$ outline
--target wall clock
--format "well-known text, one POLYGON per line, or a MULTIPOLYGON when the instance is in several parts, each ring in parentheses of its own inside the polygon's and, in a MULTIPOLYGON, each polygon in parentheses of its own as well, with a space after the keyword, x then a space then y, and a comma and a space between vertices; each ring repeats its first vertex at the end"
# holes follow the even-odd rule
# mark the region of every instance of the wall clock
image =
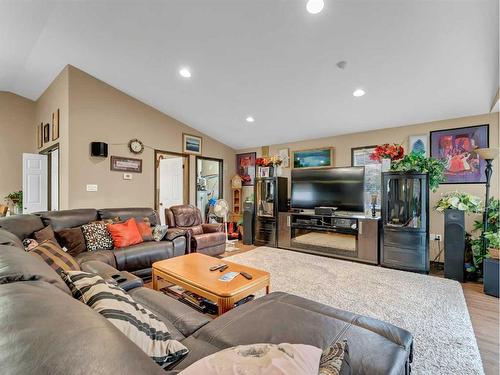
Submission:
POLYGON ((135 154, 139 154, 143 152, 144 150, 144 144, 139 140, 137 139, 133 139, 129 141, 128 145, 130 152, 131 152, 135 154))

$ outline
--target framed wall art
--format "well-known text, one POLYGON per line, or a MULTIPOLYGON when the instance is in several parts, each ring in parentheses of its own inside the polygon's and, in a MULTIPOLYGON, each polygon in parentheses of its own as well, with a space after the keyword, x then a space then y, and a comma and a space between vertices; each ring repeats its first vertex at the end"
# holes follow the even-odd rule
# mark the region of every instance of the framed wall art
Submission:
POLYGON ((60 113, 58 108, 52 115, 52 141, 54 141, 58 139, 59 137, 59 117, 60 113))
POLYGON ((289 150, 288 148, 285 148, 278 150, 278 155, 282 161, 281 167, 288 168, 290 165, 290 159, 289 150))
POLYGON ((408 151, 408 153, 413 152, 423 153, 427 158, 429 156, 428 137, 428 136, 424 134, 422 135, 417 135, 409 136, 408 151))
POLYGON ((43 143, 45 144, 49 142, 50 142, 50 125, 51 124, 47 123, 43 125, 43 143))
POLYGON ((40 123, 37 127, 37 146, 38 148, 42 148, 43 146, 43 123, 40 123))
POLYGON ((191 154, 200 155, 202 154, 202 139, 201 137, 183 133, 183 152, 191 154))
POLYGON ((475 150, 478 148, 485 148, 489 147, 489 124, 433 131, 430 133, 431 145, 431 156, 441 160, 445 163, 445 183, 452 184, 486 183, 485 170, 486 162, 480 158, 475 150))
POLYGON ((365 166, 365 204, 369 204, 371 202, 371 198, 375 193, 377 196, 376 208, 380 208, 381 192, 382 183, 381 178, 381 164, 379 161, 370 159, 370 154, 375 150, 376 146, 372 145, 373 146, 367 146, 351 148, 351 166, 365 166))
POLYGON ((250 153, 244 153, 236 155, 236 167, 237 171, 236 172, 242 179, 242 186, 253 186, 256 174, 256 155, 255 151, 250 153))
POLYGON ((305 150, 293 151, 292 164, 292 168, 322 168, 329 167, 333 166, 333 147, 326 147, 324 148, 305 150))
POLYGON ((111 164, 110 169, 113 171, 129 172, 136 173, 142 173, 142 159, 128 158, 127 157, 111 156, 111 164))

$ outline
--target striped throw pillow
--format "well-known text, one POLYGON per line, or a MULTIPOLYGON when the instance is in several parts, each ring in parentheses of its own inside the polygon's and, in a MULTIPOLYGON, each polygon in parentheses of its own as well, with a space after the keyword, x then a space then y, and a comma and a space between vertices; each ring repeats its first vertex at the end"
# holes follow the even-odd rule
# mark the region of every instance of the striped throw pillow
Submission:
POLYGON ((100 276, 79 271, 63 272, 62 277, 75 297, 94 309, 106 318, 157 363, 164 368, 167 368, 188 354, 188 349, 177 340, 172 339, 167 326, 151 312, 135 301, 121 288, 106 283, 100 276))
POLYGON ((44 261, 60 275, 64 271, 79 271, 80 269, 78 264, 72 256, 64 251, 58 244, 51 240, 47 240, 29 251, 29 254, 40 257, 44 261))

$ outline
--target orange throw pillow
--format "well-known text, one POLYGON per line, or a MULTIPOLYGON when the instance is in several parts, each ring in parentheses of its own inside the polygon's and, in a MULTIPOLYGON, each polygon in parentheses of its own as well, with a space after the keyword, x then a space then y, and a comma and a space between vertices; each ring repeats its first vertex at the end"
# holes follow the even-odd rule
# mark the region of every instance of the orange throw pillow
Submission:
POLYGON ((120 248, 142 243, 143 239, 140 233, 136 223, 135 219, 131 218, 123 223, 113 224, 107 224, 108 231, 110 232, 113 242, 114 248, 120 248))
POLYGON ((143 239, 143 241, 152 241, 153 239, 153 235, 151 226, 149 222, 150 221, 144 221, 142 222, 138 222, 137 225, 139 231, 143 239))

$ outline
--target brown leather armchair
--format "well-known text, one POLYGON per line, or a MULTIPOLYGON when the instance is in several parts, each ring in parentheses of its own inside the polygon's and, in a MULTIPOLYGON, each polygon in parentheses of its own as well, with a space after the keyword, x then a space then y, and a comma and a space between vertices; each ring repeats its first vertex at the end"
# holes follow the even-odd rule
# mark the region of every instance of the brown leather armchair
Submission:
POLYGON ((223 224, 203 224, 200 210, 196 207, 192 205, 179 205, 165 209, 165 216, 167 225, 171 228, 180 228, 188 231, 190 235, 190 252, 197 252, 208 255, 213 256, 221 254, 225 251, 226 236, 223 228, 223 224))

